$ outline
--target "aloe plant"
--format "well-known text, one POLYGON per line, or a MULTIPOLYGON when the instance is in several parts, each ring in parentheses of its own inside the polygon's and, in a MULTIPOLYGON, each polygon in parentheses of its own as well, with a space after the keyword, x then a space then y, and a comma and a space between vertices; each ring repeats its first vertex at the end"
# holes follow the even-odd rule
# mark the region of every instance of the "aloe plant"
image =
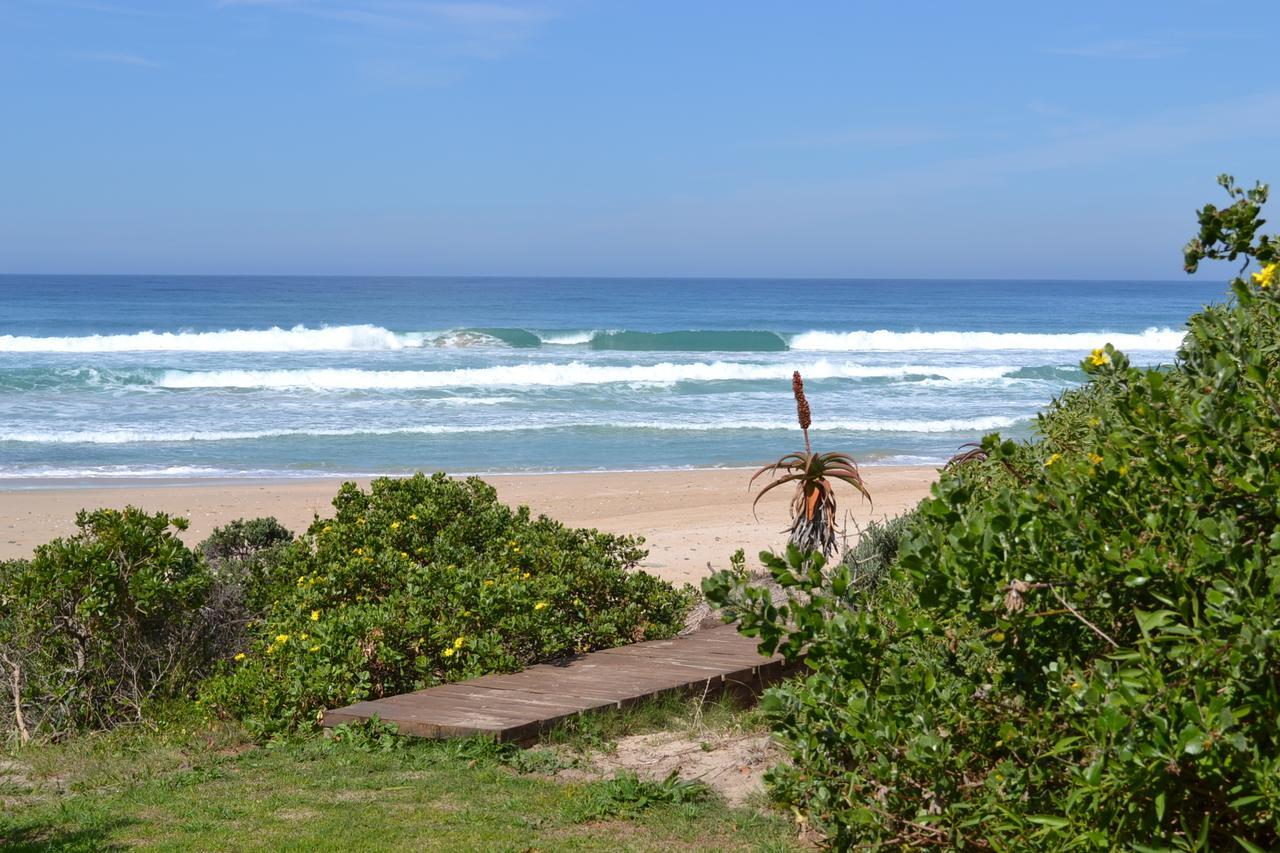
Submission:
POLYGON ((829 558, 838 548, 837 506, 834 489, 834 481, 843 482, 855 488, 867 501, 871 499, 856 462, 851 455, 839 452, 813 453, 808 433, 811 422, 811 410, 805 394, 801 375, 798 371, 793 373, 792 385, 797 407, 797 417, 805 442, 805 452, 790 453, 756 471, 751 478, 752 485, 761 476, 768 474, 772 480, 758 492, 753 503, 753 511, 761 498, 771 490, 788 483, 796 483, 796 491, 791 506, 792 522, 788 541, 804 552, 820 551, 829 558))

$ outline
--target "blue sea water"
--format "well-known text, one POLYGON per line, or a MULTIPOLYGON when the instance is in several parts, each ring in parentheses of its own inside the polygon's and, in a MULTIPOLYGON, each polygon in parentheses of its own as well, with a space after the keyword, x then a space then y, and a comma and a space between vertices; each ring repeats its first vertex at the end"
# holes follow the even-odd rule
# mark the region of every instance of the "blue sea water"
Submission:
POLYGON ((1175 282, 508 279, 0 275, 0 478, 37 484, 104 478, 346 475, 440 469, 458 472, 538 472, 754 465, 799 446, 789 376, 800 369, 813 406, 815 447, 848 451, 867 464, 939 462, 988 431, 1026 437, 1036 412, 1062 391, 1083 381, 1078 362, 1092 348, 1111 341, 1140 365, 1171 362, 1188 315, 1227 294, 1219 283, 1175 282))

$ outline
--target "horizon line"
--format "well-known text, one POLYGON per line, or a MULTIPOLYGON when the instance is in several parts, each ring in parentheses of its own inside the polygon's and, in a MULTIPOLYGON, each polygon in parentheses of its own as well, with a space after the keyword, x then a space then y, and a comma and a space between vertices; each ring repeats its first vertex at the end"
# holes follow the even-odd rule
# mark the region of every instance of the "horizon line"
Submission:
POLYGON ((886 281, 909 282, 1015 282, 1038 283, 1150 283, 1157 284, 1197 283, 1198 274, 1186 274, 1180 278, 1069 278, 1037 278, 1010 276, 914 277, 868 276, 676 275, 604 275, 582 274, 563 275, 549 274, 502 274, 328 273, 191 273, 157 272, 91 273, 77 272, 0 272, 0 278, 180 278, 228 279, 232 278, 323 279, 485 280, 489 281, 508 280, 548 281, 558 280, 639 282, 651 281, 781 281, 814 282, 869 282, 886 281))

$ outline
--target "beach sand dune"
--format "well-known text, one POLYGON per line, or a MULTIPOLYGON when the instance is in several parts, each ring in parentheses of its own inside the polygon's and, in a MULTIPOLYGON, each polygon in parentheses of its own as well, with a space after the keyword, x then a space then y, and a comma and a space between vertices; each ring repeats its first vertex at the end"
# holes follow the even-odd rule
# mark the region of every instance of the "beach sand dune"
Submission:
MULTIPOLYGON (((791 489, 781 486, 762 500, 755 519, 747 486, 751 472, 742 468, 646 472, 487 476, 505 502, 523 505, 571 525, 645 536, 650 553, 643 568, 670 581, 698 583, 709 567, 725 568, 734 549, 745 548, 751 565, 759 551, 784 545, 791 489)), ((341 480, 249 481, 205 483, 131 483, 103 487, 0 490, 0 559, 29 556, 35 545, 74 532, 74 513, 85 508, 137 506, 187 517, 191 526, 183 538, 194 545, 216 527, 234 519, 273 515, 295 532, 303 531, 315 515, 330 516, 332 499, 341 480)), ((924 497, 938 474, 933 467, 884 467, 863 469, 875 504, 868 504, 847 488, 838 486, 842 511, 849 511, 850 526, 897 515, 924 497)))

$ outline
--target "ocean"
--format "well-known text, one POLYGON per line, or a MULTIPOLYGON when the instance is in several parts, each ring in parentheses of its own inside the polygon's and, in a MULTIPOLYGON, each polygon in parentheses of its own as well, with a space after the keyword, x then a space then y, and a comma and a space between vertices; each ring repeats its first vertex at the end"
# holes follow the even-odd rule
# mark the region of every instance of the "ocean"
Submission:
POLYGON ((33 485, 141 478, 309 477, 437 470, 485 473, 755 466, 801 446, 790 388, 792 370, 802 372, 812 406, 815 449, 848 451, 865 464, 937 464, 989 431, 1026 438, 1038 409, 1085 378, 1077 365, 1090 349, 1111 341, 1140 365, 1171 362, 1188 314, 1227 296, 1224 284, 1199 281, 1149 282, 833 280, 513 279, 0 275, 0 479, 33 485))

